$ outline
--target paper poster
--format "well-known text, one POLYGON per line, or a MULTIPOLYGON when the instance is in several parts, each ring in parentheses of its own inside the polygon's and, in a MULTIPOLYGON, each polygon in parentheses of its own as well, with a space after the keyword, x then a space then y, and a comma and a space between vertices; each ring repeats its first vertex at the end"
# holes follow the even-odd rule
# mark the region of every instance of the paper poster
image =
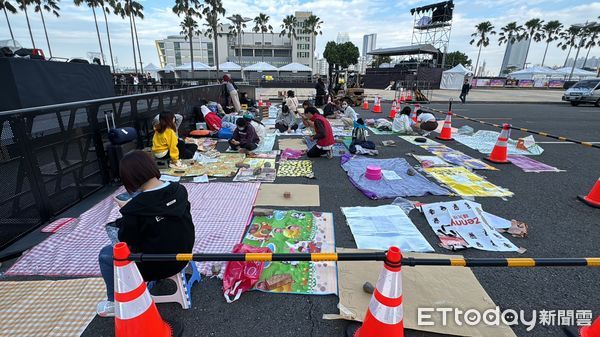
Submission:
POLYGON ((481 177, 461 166, 455 167, 436 167, 423 169, 441 183, 447 185, 460 195, 464 196, 481 197, 504 197, 511 196, 514 194, 507 189, 494 185, 481 177))
POLYGON ((451 164, 445 161, 441 158, 437 156, 433 156, 417 155, 413 154, 412 156, 418 161, 423 168, 436 167, 443 167, 452 166, 451 164))
POLYGON ((395 171, 389 170, 381 170, 383 177, 386 180, 398 180, 402 179, 395 171))

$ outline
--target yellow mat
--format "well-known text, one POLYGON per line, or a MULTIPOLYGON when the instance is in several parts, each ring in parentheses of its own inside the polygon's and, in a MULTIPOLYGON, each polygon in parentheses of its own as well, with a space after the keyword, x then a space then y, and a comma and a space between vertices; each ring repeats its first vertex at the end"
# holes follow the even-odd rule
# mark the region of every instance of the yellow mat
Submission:
POLYGON ((106 288, 101 278, 88 278, 83 279, 52 281, 34 281, 0 282, 0 337, 36 337, 55 336, 72 337, 80 336, 95 316, 97 303, 106 298, 106 288))
POLYGON ((460 166, 455 167, 437 167, 423 169, 441 183, 447 185, 457 193, 462 196, 487 197, 504 197, 511 196, 514 194, 507 189, 495 185, 465 168, 465 167, 460 166))
POLYGON ((182 160, 188 167, 184 170, 176 169, 172 168, 161 170, 161 173, 173 176, 185 176, 183 177, 200 176, 206 174, 212 177, 234 177, 238 170, 237 164, 243 162, 246 154, 234 153, 221 153, 220 156, 216 157, 216 162, 208 163, 198 163, 193 160, 182 160))

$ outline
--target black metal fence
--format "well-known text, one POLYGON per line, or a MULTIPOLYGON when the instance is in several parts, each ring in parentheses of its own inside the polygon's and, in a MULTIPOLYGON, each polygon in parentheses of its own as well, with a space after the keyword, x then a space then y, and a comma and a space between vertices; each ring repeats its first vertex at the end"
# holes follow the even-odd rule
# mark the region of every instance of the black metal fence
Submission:
MULTIPOLYGON (((138 130, 137 148, 150 145, 152 132, 151 120, 164 108, 182 114, 189 120, 193 109, 202 99, 217 100, 221 87, 214 85, 186 88, 133 95, 0 112, 0 185, 0 250, 23 235, 29 232, 109 183, 109 170, 106 149, 108 144, 105 112, 113 111, 117 127, 132 126, 138 130)), ((190 126, 182 125, 184 132, 190 126)), ((252 93, 251 88, 243 88, 252 93)))

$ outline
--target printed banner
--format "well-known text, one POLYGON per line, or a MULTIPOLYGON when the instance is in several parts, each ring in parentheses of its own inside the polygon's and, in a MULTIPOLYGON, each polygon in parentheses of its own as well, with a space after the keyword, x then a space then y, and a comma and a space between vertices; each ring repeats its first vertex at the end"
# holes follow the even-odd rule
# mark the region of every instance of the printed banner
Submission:
POLYGON ((506 197, 511 196, 514 194, 506 188, 499 187, 461 166, 455 167, 436 167, 423 169, 441 183, 447 185, 457 193, 462 196, 485 197, 506 197))

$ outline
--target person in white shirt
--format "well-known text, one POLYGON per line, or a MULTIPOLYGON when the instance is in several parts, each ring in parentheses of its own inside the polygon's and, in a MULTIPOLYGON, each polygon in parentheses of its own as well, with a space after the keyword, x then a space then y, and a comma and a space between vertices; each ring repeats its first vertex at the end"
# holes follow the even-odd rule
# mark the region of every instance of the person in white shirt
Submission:
POLYGON ((341 118, 344 124, 344 126, 348 127, 352 127, 354 126, 354 122, 358 119, 357 115, 355 111, 352 107, 351 108, 345 100, 341 104, 339 113, 339 118, 341 118))
POLYGON ((425 136, 438 127, 438 123, 436 120, 434 115, 430 113, 426 113, 419 110, 417 112, 417 122, 413 125, 413 129, 420 134, 425 136))
POLYGON ((290 112, 297 118, 299 118, 298 114, 298 110, 299 104, 298 100, 295 96, 295 95, 294 91, 290 90, 287 91, 287 96, 285 102, 286 106, 288 107, 290 112))

